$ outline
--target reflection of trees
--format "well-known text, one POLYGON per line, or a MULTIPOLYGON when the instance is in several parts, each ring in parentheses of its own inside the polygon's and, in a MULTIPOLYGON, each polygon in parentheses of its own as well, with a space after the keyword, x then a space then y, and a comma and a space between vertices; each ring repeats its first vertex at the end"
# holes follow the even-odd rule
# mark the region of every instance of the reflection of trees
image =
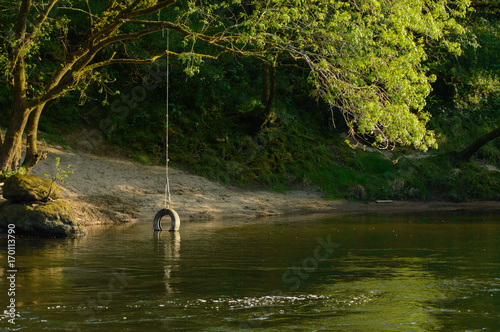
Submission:
MULTIPOLYGON (((470 322, 479 321, 484 324, 485 320, 478 315, 498 307, 498 303, 491 294, 491 284, 498 273, 499 264, 491 262, 500 262, 498 226, 492 224, 472 222, 480 220, 476 215, 474 219, 433 217, 420 216, 412 218, 401 218, 400 223, 394 223, 394 218, 386 218, 380 223, 369 222, 338 225, 339 230, 334 241, 342 243, 342 255, 331 260, 331 270, 319 277, 315 282, 316 287, 313 292, 338 298, 338 307, 348 310, 343 316, 343 322, 355 324, 362 322, 368 326, 405 327, 426 330, 442 330, 473 329, 477 326, 470 322), (468 311, 477 313, 468 318, 463 313, 468 311), (349 314, 352 308, 354 314, 349 314)), ((485 327, 493 329, 487 322, 485 327)))
POLYGON ((185 223, 181 232, 165 232, 154 234, 151 226, 138 225, 127 228, 111 228, 102 233, 75 240, 21 240, 18 246, 18 260, 19 301, 26 305, 39 304, 40 311, 46 310, 44 305, 69 304, 79 320, 90 319, 91 315, 79 315, 77 307, 81 303, 87 304, 96 315, 104 315, 103 309, 95 307, 100 299, 107 301, 107 290, 112 294, 111 312, 119 312, 124 304, 146 303, 188 302, 192 299, 209 299, 255 300, 255 308, 245 309, 243 316, 252 311, 269 313, 273 319, 291 319, 300 326, 333 326, 337 324, 353 324, 353 330, 373 329, 456 330, 474 329, 474 318, 491 330, 496 330, 478 313, 490 312, 491 320, 498 317, 497 280, 500 258, 498 225, 448 219, 444 223, 430 218, 399 219, 359 220, 353 218, 326 223, 282 224, 252 222, 219 226, 210 222, 197 224, 185 223), (342 244, 325 260, 320 262, 316 270, 307 272, 307 278, 300 280, 300 287, 294 291, 283 280, 283 274, 313 256, 318 237, 328 237, 334 242, 342 244), (110 291, 109 282, 115 269, 123 270, 129 283, 123 286, 118 280, 114 285, 116 289, 110 291), (93 306, 86 300, 88 296, 97 301, 93 306))
MULTIPOLYGON (((67 259, 70 254, 70 248, 77 243, 80 239, 21 239, 16 242, 16 267, 18 272, 16 274, 16 304, 19 306, 30 305, 47 304, 48 301, 55 302, 59 301, 64 296, 64 292, 60 292, 59 290, 67 287, 64 275, 64 271, 67 259), (50 294, 50 296, 44 296, 50 294)), ((3 283, 6 278, 2 278, 3 283)))
POLYGON ((337 307, 346 310, 341 321, 346 324, 356 326, 363 326, 393 328, 415 327, 433 330, 442 330, 442 322, 434 316, 433 311, 438 309, 436 303, 447 297, 440 287, 436 287, 434 274, 426 270, 427 257, 413 257, 390 253, 384 253, 379 250, 357 251, 337 259, 332 271, 318 284, 323 285, 324 289, 318 290, 320 294, 335 297, 337 307))

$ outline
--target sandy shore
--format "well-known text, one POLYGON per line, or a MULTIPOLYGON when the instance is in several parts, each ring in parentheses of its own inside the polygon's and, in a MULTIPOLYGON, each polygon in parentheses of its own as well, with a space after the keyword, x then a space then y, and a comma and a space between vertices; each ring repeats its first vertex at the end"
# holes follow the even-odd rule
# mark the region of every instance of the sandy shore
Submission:
MULTIPOLYGON (((99 156, 82 152, 70 152, 63 149, 50 147, 48 158, 39 163, 32 173, 39 176, 55 173, 55 158, 60 157, 60 167, 65 168, 69 165, 76 171, 67 178, 68 183, 62 184, 66 200, 71 203, 80 221, 86 225, 115 222, 152 221, 157 211, 165 206, 165 168, 158 166, 146 166, 123 157, 99 156)), ((169 174, 172 197, 172 206, 183 220, 207 220, 227 218, 258 218, 288 214, 308 214, 319 213, 342 214, 367 213, 398 213, 418 211, 487 210, 500 211, 500 202, 472 202, 466 203, 426 202, 358 203, 326 200, 321 197, 321 193, 310 190, 294 191, 284 194, 260 190, 245 190, 231 186, 224 186, 175 168, 170 168, 169 174)))

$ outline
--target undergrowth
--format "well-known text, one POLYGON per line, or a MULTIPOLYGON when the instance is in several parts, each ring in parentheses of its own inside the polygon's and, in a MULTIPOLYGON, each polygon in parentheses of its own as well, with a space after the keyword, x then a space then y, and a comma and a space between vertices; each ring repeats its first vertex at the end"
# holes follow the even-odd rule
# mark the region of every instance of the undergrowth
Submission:
MULTIPOLYGON (((292 116, 278 113, 276 122, 272 126, 260 128, 253 132, 241 124, 241 114, 224 114, 223 110, 211 109, 194 120, 185 115, 177 121, 171 129, 170 153, 173 164, 187 169, 194 173, 224 184, 231 184, 246 188, 264 187, 276 191, 285 193, 292 189, 320 190, 327 199, 345 199, 361 201, 386 200, 442 200, 455 201, 500 199, 500 172, 477 165, 479 160, 498 166, 499 143, 493 142, 483 148, 471 162, 455 164, 446 152, 457 148, 456 141, 450 146, 443 140, 444 149, 431 152, 423 158, 413 158, 416 152, 398 148, 391 153, 371 152, 360 149, 354 150, 340 139, 339 132, 318 127, 314 128, 302 120, 300 115, 292 116)), ((139 143, 156 149, 138 149, 133 158, 146 164, 164 163, 160 141, 148 142, 145 134, 139 143)), ((468 141, 464 140, 460 148, 468 141)))

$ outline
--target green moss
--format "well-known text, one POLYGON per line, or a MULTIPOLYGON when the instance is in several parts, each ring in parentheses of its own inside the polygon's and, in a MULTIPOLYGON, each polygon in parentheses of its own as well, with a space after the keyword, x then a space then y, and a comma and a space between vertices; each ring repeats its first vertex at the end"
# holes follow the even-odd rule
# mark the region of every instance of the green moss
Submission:
POLYGON ((0 230, 6 231, 8 224, 15 224, 17 234, 24 236, 47 237, 73 237, 85 234, 85 229, 78 224, 71 212, 71 208, 67 203, 60 201, 56 201, 47 204, 31 205, 5 203, 0 206, 0 230))
POLYGON ((49 180, 32 175, 19 174, 15 174, 6 179, 3 189, 3 196, 8 200, 15 202, 25 202, 42 201, 46 199, 50 188, 50 199, 56 200, 62 196, 61 188, 54 184, 49 180))

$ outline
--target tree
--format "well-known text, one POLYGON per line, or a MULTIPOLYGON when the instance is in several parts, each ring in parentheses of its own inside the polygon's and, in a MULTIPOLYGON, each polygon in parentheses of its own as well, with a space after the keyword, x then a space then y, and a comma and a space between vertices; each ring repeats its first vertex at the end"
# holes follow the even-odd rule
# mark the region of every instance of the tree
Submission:
POLYGON ((500 1, 472 1, 473 10, 467 17, 463 24, 467 32, 462 38, 462 45, 463 53, 460 57, 437 58, 434 64, 439 81, 435 86, 435 94, 433 99, 436 103, 433 108, 437 111, 439 125, 450 141, 456 142, 455 137, 459 140, 470 135, 470 142, 468 146, 459 151, 449 152, 458 161, 467 161, 484 145, 497 137, 500 133, 498 125, 500 121, 500 71, 498 65, 500 50, 500 43, 498 37, 500 30, 498 15, 500 8, 500 1), (461 122, 460 130, 452 123, 461 122), (482 136, 478 138, 473 136, 482 136))
MULTIPOLYGON (((412 145, 424 150, 435 145, 434 136, 425 127, 430 115, 423 110, 433 76, 427 76, 424 62, 426 58, 425 46, 434 43, 447 45, 451 52, 459 52, 459 46, 446 38, 451 31, 462 32, 454 17, 464 15, 469 0, 352 0, 344 1, 322 0, 240 0, 211 2, 190 0, 179 1, 179 7, 174 7, 175 0, 110 0, 106 3, 88 0, 55 0, 39 1, 23 0, 7 2, 18 12, 11 30, 6 29, 0 51, 0 63, 5 72, 12 91, 12 106, 8 129, 0 143, 0 173, 14 170, 18 168, 23 132, 27 126, 27 150, 23 164, 29 171, 44 155, 37 151, 37 130, 40 117, 47 104, 73 90, 103 79, 99 72, 104 66, 127 63, 151 63, 165 55, 166 51, 143 58, 115 58, 115 52, 105 59, 103 51, 114 45, 126 43, 165 29, 176 31, 188 39, 213 45, 221 51, 260 58, 274 68, 280 55, 306 64, 310 72, 309 78, 315 89, 313 94, 326 100, 333 107, 341 110, 353 134, 358 133, 360 137, 372 135, 378 147, 387 147, 394 143, 412 145), (46 79, 34 77, 30 69, 37 57, 44 37, 59 25, 63 31, 69 19, 61 14, 51 17, 51 12, 57 8, 81 13, 87 18, 85 34, 73 40, 60 31, 66 52, 58 67, 45 75, 46 79), (168 7, 174 20, 158 20, 151 16, 168 7)), ((217 59, 217 55, 188 53, 184 57, 196 60, 205 56, 217 59)), ((262 98, 272 102, 272 88, 262 98)))
POLYGON ((472 156, 480 149, 485 145, 496 138, 500 137, 500 127, 493 130, 477 139, 462 151, 453 153, 454 156, 457 161, 469 161, 472 156))
MULTIPOLYGON (((430 83, 436 78, 428 74, 425 62, 427 58, 426 50, 445 45, 449 52, 460 53, 460 46, 449 38, 464 31, 454 17, 464 17, 469 1, 421 0, 412 1, 366 0, 332 1, 266 0, 253 0, 235 8, 236 1, 226 7, 233 21, 216 35, 239 47, 240 52, 259 56, 276 66, 275 60, 282 54, 306 64, 310 71, 309 79, 315 88, 313 95, 323 98, 333 107, 341 111, 353 134, 360 138, 372 137, 377 148, 388 148, 396 143, 414 146, 423 150, 437 146, 433 134, 424 127, 430 118, 430 114, 424 110, 425 100, 431 89, 430 83)), ((197 13, 205 12, 206 22, 214 21, 214 14, 221 14, 209 6, 197 8, 197 13)))
MULTIPOLYGON (((4 137, 0 141, 0 173, 16 170, 19 166, 22 136, 27 126, 26 156, 22 164, 28 171, 46 156, 37 150, 37 134, 39 119, 48 103, 62 97, 70 91, 87 86, 90 82, 102 80, 98 70, 106 66, 123 63, 152 63, 167 52, 142 59, 130 58, 115 58, 115 53, 105 60, 99 57, 102 51, 114 44, 126 43, 163 29, 171 29, 185 35, 190 33, 180 25, 169 22, 152 22, 143 19, 174 4, 176 0, 150 1, 140 0, 116 1, 110 0, 106 6, 99 11, 98 2, 80 1, 62 1, 56 0, 40 1, 35 4, 30 0, 23 0, 4 4, 12 6, 8 9, 17 11, 17 17, 10 30, 6 29, 0 51, 0 59, 12 92, 12 104, 9 125, 4 137), (57 24, 64 27, 69 21, 63 14, 52 18, 50 14, 57 6, 64 9, 82 12, 88 19, 87 33, 73 45, 63 37, 64 48, 69 50, 56 68, 51 73, 44 73, 46 77, 39 78, 31 75, 30 69, 41 55, 39 49, 45 38, 57 24)), ((63 31, 59 36, 65 37, 63 31)))

